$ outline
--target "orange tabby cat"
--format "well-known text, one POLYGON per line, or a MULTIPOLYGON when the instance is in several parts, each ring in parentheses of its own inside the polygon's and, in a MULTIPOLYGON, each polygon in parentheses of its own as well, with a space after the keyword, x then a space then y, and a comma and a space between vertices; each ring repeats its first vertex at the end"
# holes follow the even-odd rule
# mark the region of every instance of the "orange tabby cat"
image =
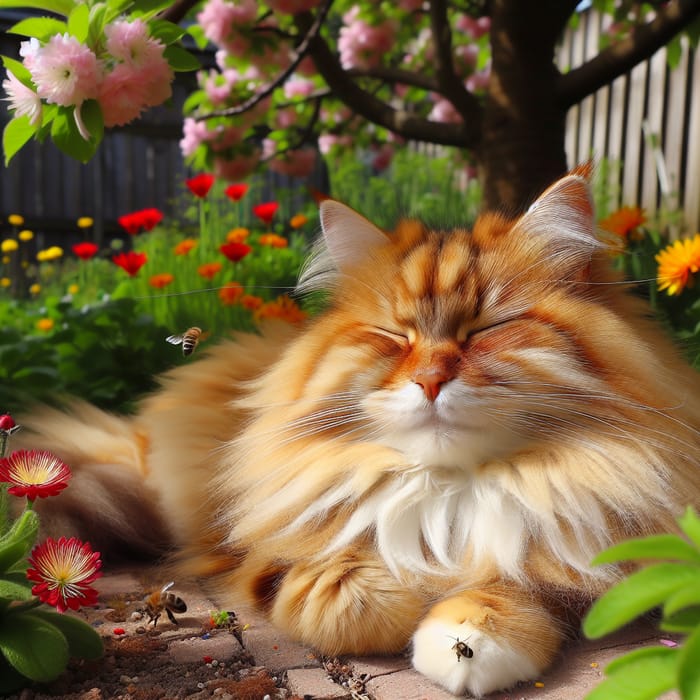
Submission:
POLYGON ((136 552, 170 540, 184 550, 186 571, 216 581, 220 601, 247 599, 290 635, 328 654, 395 653, 410 645, 414 667, 452 692, 482 694, 539 676, 552 661, 584 605, 622 575, 619 568, 589 566, 597 551, 626 537, 673 529, 686 504, 700 505, 700 381, 650 321, 648 309, 628 293, 611 270, 609 252, 596 235, 588 184, 578 170, 555 183, 516 221, 487 213, 472 228, 439 232, 407 220, 389 235, 343 205, 329 200, 320 205, 323 239, 301 277, 301 290, 330 290, 330 308, 302 329, 271 327, 261 336, 241 335, 164 376, 162 389, 144 402, 138 416, 124 420, 78 404, 70 416, 46 409, 25 420, 37 432, 24 438, 26 446, 51 448, 75 470, 73 485, 60 497, 41 504, 52 528, 66 535, 72 523, 98 547, 121 545, 136 552))

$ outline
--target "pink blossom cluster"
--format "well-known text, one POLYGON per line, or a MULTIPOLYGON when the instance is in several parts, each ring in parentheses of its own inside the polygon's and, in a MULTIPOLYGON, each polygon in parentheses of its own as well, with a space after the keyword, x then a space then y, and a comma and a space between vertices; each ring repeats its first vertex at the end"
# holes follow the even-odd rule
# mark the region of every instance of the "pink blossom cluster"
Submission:
POLYGON ((459 31, 465 34, 474 40, 477 40, 490 31, 491 25, 491 19, 487 16, 480 17, 476 19, 464 14, 460 14, 456 19, 455 26, 459 31))
POLYGON ((164 56, 165 46, 159 41, 150 37, 148 27, 142 20, 137 19, 133 21, 119 20, 105 26, 105 51, 98 55, 88 46, 69 34, 55 34, 43 45, 36 37, 21 43, 20 54, 31 76, 35 90, 21 83, 10 71, 3 85, 16 116, 28 115, 33 125, 38 125, 41 119, 42 101, 66 107, 74 106, 76 123, 82 136, 87 139, 89 135, 82 122, 80 108, 86 100, 94 99, 99 103, 106 127, 122 125, 138 117, 145 108, 158 105, 170 97, 173 72, 164 56))
POLYGON ((371 24, 360 17, 360 9, 359 5, 354 5, 343 17, 344 26, 340 30, 338 42, 341 63, 344 69, 358 68, 365 69, 374 67, 381 63, 382 57, 393 47, 396 35, 396 24, 391 20, 387 19, 377 24, 371 24))

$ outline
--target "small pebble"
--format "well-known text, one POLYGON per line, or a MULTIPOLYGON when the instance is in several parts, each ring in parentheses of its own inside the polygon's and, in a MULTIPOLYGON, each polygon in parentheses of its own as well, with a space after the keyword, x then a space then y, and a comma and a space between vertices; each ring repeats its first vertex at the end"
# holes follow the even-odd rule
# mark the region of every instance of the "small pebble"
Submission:
POLYGON ((121 675, 119 681, 120 679, 120 683, 125 684, 130 684, 131 682, 131 678, 127 675, 121 675))
POLYGON ((197 685, 197 688, 201 690, 205 688, 205 684, 201 682, 200 681, 197 685))
POLYGON ((143 615, 140 611, 135 611, 131 613, 130 619, 133 621, 137 621, 143 619, 143 615))

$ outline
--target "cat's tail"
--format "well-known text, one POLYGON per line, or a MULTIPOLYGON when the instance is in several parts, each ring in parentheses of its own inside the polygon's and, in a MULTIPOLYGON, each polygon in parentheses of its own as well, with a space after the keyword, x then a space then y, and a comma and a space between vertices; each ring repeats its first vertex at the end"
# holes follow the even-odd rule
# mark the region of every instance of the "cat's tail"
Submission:
POLYGON ((109 414, 84 402, 74 402, 67 411, 42 406, 17 420, 23 429, 10 439, 9 449, 48 450, 66 463, 72 472, 68 487, 56 496, 36 500, 35 509, 39 513, 43 534, 53 536, 76 536, 91 543, 92 548, 110 556, 151 557, 164 553, 170 545, 171 536, 158 504, 158 497, 147 481, 147 466, 148 436, 141 433, 131 419, 109 414))

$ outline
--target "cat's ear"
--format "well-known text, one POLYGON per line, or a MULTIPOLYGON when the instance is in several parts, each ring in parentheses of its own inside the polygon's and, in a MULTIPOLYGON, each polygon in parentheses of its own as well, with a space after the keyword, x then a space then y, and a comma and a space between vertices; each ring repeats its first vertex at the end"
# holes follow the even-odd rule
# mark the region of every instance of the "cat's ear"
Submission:
POLYGON ((322 200, 319 208, 322 234, 301 273, 298 286, 299 291, 309 291, 315 289, 327 289, 332 285, 339 273, 361 262, 367 255, 368 250, 388 242, 388 238, 384 232, 360 214, 349 207, 333 199, 322 200))
POLYGON ((542 245, 547 252, 547 258, 553 261, 559 260, 573 264, 587 264, 595 250, 604 247, 596 232, 595 214, 592 196, 586 175, 577 169, 556 182, 543 192, 514 226, 514 232, 518 235, 528 236, 536 245, 542 245))

